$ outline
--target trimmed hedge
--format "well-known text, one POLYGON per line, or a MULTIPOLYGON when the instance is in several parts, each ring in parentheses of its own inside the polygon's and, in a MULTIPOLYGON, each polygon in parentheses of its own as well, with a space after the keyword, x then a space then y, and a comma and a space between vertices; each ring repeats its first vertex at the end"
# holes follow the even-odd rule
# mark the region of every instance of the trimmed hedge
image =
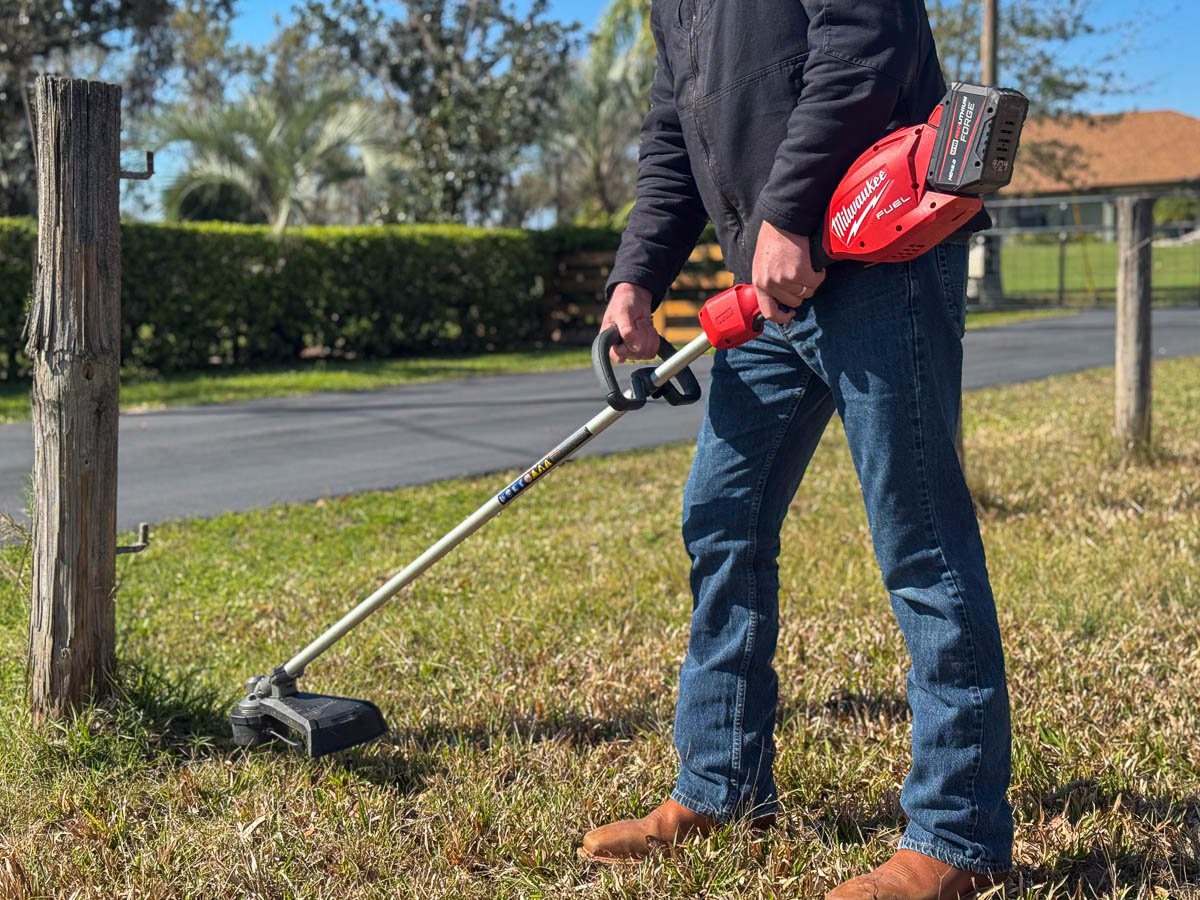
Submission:
MULTIPOLYGON (((303 228, 276 237, 266 227, 223 224, 128 224, 123 225, 123 360, 126 365, 165 373, 219 364, 252 365, 293 361, 309 348, 329 348, 340 355, 383 357, 425 352, 454 353, 527 346, 546 340, 550 301, 548 287, 558 254, 577 249, 615 248, 619 235, 598 229, 558 229, 542 232, 445 226, 395 226, 360 228, 303 228)), ((21 374, 21 335, 32 278, 36 226, 25 220, 0 220, 0 371, 10 378, 21 374)))
POLYGON ((22 353, 23 337, 28 301, 31 294, 36 245, 36 227, 31 220, 0 218, 0 377, 11 379, 21 374, 24 361, 22 353))

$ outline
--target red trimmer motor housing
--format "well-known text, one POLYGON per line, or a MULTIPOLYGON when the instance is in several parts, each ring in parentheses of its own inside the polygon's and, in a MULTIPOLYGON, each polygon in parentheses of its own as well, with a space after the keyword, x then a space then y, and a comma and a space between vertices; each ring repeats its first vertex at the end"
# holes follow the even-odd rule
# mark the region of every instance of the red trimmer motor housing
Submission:
POLYGON ((827 210, 822 248, 829 260, 855 260, 868 263, 899 262, 917 257, 964 226, 982 207, 981 195, 1002 189, 1011 180, 1015 156, 1029 101, 1018 91, 955 83, 924 124, 898 130, 874 144, 858 158, 835 190, 827 210))
MULTIPOLYGON (((822 237, 812 237, 813 263, 819 269, 838 259, 868 263, 902 262, 919 256, 963 227, 982 207, 981 195, 999 190, 1010 182, 1020 135, 1029 101, 1018 91, 954 83, 924 124, 899 130, 878 141, 858 158, 835 190, 827 211, 822 237)), ((705 302, 698 319, 711 345, 723 349, 738 346, 756 336, 763 328, 755 289, 749 285, 736 285, 705 302)))

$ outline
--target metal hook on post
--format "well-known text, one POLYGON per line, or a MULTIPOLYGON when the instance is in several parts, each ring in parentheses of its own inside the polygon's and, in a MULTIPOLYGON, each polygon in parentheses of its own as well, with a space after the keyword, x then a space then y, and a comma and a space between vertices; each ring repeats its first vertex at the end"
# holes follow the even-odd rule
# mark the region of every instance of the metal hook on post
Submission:
POLYGON ((139 172, 121 169, 119 175, 121 179, 134 180, 149 180, 154 174, 154 153, 151 151, 144 151, 146 164, 145 171, 139 172))
POLYGON ((115 549, 117 554, 134 554, 139 553, 146 549, 150 543, 150 527, 149 523, 139 523, 138 530, 138 540, 135 544, 123 546, 119 546, 115 549))

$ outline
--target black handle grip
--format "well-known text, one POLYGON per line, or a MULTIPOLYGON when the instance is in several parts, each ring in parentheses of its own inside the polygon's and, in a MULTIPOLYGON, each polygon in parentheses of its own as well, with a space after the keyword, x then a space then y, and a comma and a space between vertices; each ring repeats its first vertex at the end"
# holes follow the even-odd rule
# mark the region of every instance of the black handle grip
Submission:
MULTIPOLYGON (((823 241, 819 233, 810 237, 810 258, 812 267, 814 271, 819 272, 827 268, 833 261, 826 251, 823 245, 823 241)), ((822 233, 825 227, 822 226, 822 233)))
POLYGON ((610 350, 622 341, 617 326, 611 326, 599 333, 592 344, 592 363, 593 369, 602 385, 607 390, 606 400, 610 407, 619 411, 627 411, 639 409, 646 404, 646 396, 643 385, 641 395, 638 396, 639 384, 633 383, 634 398, 626 397, 619 384, 612 365, 610 350))
MULTIPOLYGON (((671 406, 686 405, 698 401, 701 397, 701 388, 690 368, 685 368, 675 376, 678 386, 670 381, 655 389, 653 382, 654 367, 645 367, 635 371, 631 379, 631 397, 626 396, 617 379, 610 356, 610 350, 622 341, 617 326, 611 326, 598 334, 592 345, 592 361, 593 369, 606 392, 606 401, 613 409, 624 412, 642 408, 649 398, 664 398, 671 406)), ((675 354, 676 350, 666 339, 660 336, 657 355, 664 360, 675 354)))
MULTIPOLYGON (((699 383, 689 367, 685 367, 674 377, 674 382, 668 381, 649 395, 666 399, 669 405, 676 406, 688 405, 701 399, 702 393, 699 383), (675 382, 679 383, 677 388, 675 382)), ((677 352, 675 347, 664 337, 659 336, 658 357, 665 361, 677 352)), ((651 378, 654 368, 644 368, 635 373, 635 377, 643 372, 648 384, 652 384, 651 378)))

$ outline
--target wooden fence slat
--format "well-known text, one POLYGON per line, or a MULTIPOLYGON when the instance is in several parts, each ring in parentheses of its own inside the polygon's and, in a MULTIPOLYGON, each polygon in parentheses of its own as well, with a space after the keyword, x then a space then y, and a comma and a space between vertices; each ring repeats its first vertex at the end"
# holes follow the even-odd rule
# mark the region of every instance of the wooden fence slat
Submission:
POLYGON ((667 298, 663 303, 661 307, 667 317, 693 317, 698 314, 701 304, 694 301, 667 298))
POLYGON ((723 262, 723 255, 719 244, 713 243, 708 244, 701 244, 696 246, 689 257, 689 262, 723 262))
MULTIPOLYGON (((611 251, 575 251, 561 257, 557 264, 557 272, 548 287, 553 298, 550 315, 553 341, 585 341, 604 314, 607 281, 614 263, 615 253, 611 251)), ((656 329, 670 340, 687 340, 699 333, 696 317, 701 303, 711 295, 732 286, 735 281, 731 273, 712 267, 722 261, 720 246, 714 243, 698 245, 693 251, 686 266, 669 290, 669 296, 654 314, 653 319, 656 329)))
POLYGON ((602 266, 611 267, 615 257, 615 251, 575 251, 560 257, 559 262, 559 268, 592 268, 602 266))
POLYGON ((690 327, 668 327, 664 330, 663 335, 668 341, 677 346, 681 344, 686 343, 700 334, 701 330, 698 326, 692 326, 690 327))
POLYGON ((553 284, 553 290, 557 293, 563 294, 570 293, 586 293, 604 296, 607 283, 607 274, 599 273, 580 273, 568 279, 558 278, 553 284))
POLYGON ((698 290, 716 292, 734 285, 734 278, 732 273, 723 270, 709 273, 692 273, 686 271, 680 274, 672 286, 673 290, 698 290))

